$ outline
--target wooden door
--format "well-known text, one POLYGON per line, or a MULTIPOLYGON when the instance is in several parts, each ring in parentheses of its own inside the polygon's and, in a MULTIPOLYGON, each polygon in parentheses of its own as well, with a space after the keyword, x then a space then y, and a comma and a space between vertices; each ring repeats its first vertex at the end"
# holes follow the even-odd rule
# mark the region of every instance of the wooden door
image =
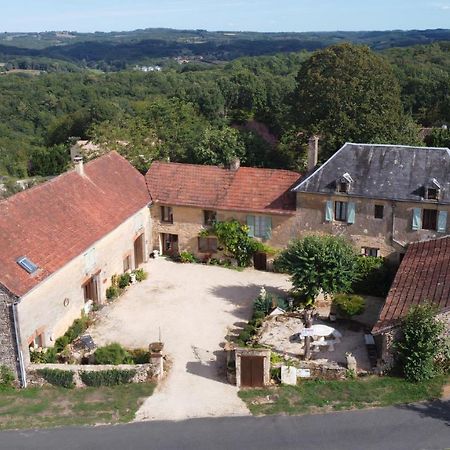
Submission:
POLYGON ((267 269, 267 254, 263 252, 259 252, 255 253, 253 258, 254 262, 254 268, 257 270, 266 271, 267 269))
POLYGON ((134 242, 134 256, 135 268, 138 268, 144 261, 144 236, 142 233, 134 242))
POLYGON ((264 387, 264 357, 258 356, 241 356, 241 387, 264 387))
POLYGON ((163 252, 164 255, 173 256, 178 254, 178 235, 172 234, 162 234, 162 238, 163 252))

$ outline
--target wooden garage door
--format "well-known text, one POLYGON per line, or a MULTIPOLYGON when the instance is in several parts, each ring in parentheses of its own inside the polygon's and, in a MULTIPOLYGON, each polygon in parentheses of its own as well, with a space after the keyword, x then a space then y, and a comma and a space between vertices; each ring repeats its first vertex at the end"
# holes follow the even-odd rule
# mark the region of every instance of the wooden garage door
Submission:
POLYGON ((264 387, 264 357, 256 356, 241 356, 241 387, 264 387))

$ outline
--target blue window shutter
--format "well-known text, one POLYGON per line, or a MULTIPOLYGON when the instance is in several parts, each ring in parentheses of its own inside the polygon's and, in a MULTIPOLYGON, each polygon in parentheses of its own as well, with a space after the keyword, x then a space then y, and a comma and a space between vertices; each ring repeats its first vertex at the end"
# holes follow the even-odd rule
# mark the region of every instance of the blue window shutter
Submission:
POLYGON ((265 218, 264 216, 264 238, 268 240, 269 239, 271 239, 272 235, 272 219, 270 216, 266 216, 265 218))
POLYGON ((353 202, 348 202, 347 207, 347 223, 350 224, 354 224, 355 222, 355 208, 356 210, 355 203, 353 202))
POLYGON ((417 230, 421 229, 422 225, 422 221, 421 218, 422 212, 421 208, 413 208, 412 226, 412 230, 417 230))
POLYGON ((333 221, 333 202, 330 200, 329 199, 326 203, 325 216, 325 221, 329 222, 333 221))
POLYGON ((447 218, 448 214, 447 211, 439 211, 438 216, 438 220, 437 231, 440 232, 446 232, 447 228, 447 218))
POLYGON ((248 217, 247 215, 247 225, 249 229, 249 233, 248 231, 249 236, 254 237, 255 235, 255 216, 253 216, 249 215, 248 217))

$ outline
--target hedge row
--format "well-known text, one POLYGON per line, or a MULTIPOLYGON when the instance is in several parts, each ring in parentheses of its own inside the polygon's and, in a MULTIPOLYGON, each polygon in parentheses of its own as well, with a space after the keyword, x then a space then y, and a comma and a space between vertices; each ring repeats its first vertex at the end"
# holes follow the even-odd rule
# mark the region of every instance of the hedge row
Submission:
POLYGON ((104 386, 111 386, 130 383, 130 382, 137 372, 134 370, 128 370, 110 369, 112 370, 98 371, 89 371, 81 372, 80 375, 81 379, 86 386, 91 386, 95 387, 104 386))

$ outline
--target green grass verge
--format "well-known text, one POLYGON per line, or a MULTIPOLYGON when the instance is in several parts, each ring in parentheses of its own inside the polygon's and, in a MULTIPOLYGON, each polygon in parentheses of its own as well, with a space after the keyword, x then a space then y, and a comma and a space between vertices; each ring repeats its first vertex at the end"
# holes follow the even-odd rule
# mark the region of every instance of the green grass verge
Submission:
POLYGON ((110 387, 67 389, 54 387, 32 388, 21 390, 0 390, 0 429, 38 428, 73 425, 89 425, 105 423, 120 423, 132 421, 137 410, 145 398, 152 395, 155 385, 150 383, 139 383, 137 384, 127 384, 110 387))
POLYGON ((300 381, 297 386, 281 386, 264 389, 248 389, 239 391, 239 395, 246 403, 253 415, 287 414, 292 415, 298 414, 316 413, 333 411, 387 406, 435 399, 441 396, 443 385, 449 381, 449 377, 437 377, 431 381, 420 383, 410 383, 403 379, 394 377, 378 377, 374 376, 352 380, 332 381, 310 380, 300 381))

